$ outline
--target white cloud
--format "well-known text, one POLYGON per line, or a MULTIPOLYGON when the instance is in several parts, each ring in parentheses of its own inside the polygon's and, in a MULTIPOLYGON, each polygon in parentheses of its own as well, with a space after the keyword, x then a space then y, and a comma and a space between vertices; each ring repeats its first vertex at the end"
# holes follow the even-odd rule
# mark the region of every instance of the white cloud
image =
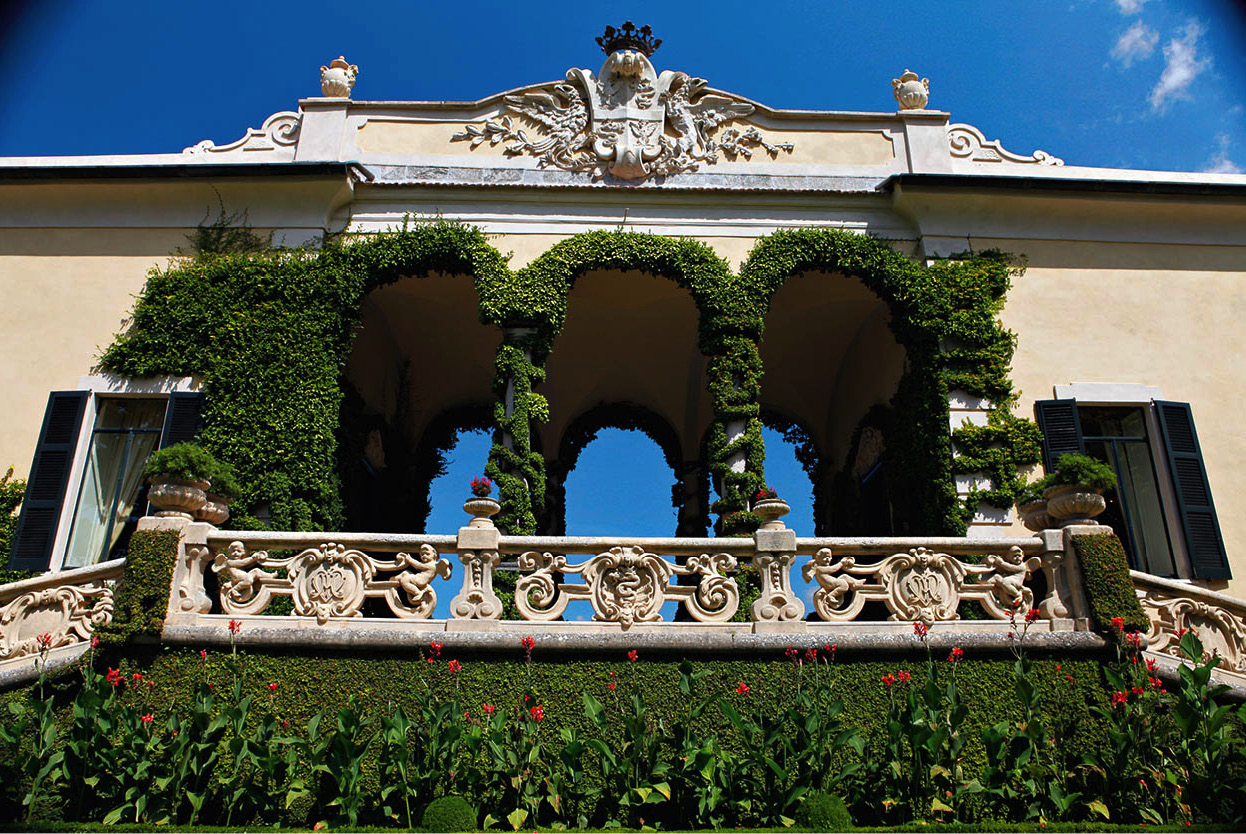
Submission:
POLYGON ((1197 76, 1210 66, 1210 59, 1198 55, 1199 39, 1206 30, 1199 22, 1192 20, 1184 27, 1184 34, 1179 38, 1173 38, 1163 47, 1163 53, 1166 63, 1160 78, 1150 94, 1149 100, 1153 110, 1161 110, 1168 100, 1176 98, 1189 98, 1187 89, 1197 76))
POLYGON ((1243 168, 1229 158, 1229 148, 1230 142, 1228 134, 1219 134, 1217 138, 1219 149, 1210 159, 1207 167, 1201 169, 1206 173, 1240 174, 1244 172, 1243 168))
POLYGON ((1139 20, 1134 23, 1118 40, 1111 53, 1112 57, 1119 61, 1126 67, 1131 66, 1134 61, 1147 58, 1153 53, 1159 39, 1158 33, 1139 20))
POLYGON ((1116 0, 1116 4, 1121 14, 1126 15, 1132 15, 1140 13, 1147 0, 1116 0))

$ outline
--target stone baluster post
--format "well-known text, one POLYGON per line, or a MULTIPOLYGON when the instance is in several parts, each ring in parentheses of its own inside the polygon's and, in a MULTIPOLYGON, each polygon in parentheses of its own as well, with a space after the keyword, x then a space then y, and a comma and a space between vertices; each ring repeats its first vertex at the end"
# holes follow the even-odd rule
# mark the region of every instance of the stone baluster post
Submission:
POLYGON ((500 504, 492 498, 473 498, 465 503, 464 510, 474 516, 472 522, 458 530, 456 549, 464 570, 462 589, 450 602, 453 619, 464 620, 496 620, 502 617, 502 603, 494 592, 492 584, 493 570, 499 562, 500 533, 490 517, 501 510, 500 504))
POLYGON ((791 510, 788 504, 780 499, 764 499, 754 504, 752 511, 763 518, 763 523, 754 534, 755 548, 753 563, 759 572, 761 583, 761 594, 751 607, 751 617, 756 622, 767 622, 801 620, 805 612, 804 603, 793 592, 791 581, 791 568, 795 560, 796 542, 795 532, 787 528, 780 518, 791 510))

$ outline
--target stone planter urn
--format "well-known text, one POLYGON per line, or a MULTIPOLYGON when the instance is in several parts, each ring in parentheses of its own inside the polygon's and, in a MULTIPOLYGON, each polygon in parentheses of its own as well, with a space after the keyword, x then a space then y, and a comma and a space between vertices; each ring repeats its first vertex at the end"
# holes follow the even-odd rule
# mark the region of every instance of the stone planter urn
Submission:
POLYGON ((1048 512, 1046 498, 1041 498, 1018 505, 1018 513, 1025 527, 1033 532, 1037 532, 1056 527, 1055 523, 1048 512))
POLYGON ((1047 502, 1047 512, 1055 523, 1061 527, 1077 524, 1098 524, 1092 519, 1106 510, 1106 502, 1100 490, 1081 484, 1063 484, 1050 487, 1043 492, 1047 502))
POLYGON ((149 479, 151 486, 148 493, 148 501, 157 508, 156 517, 175 518, 194 520, 196 514, 207 502, 206 491, 210 486, 208 481, 192 481, 164 476, 156 476, 149 479))
POLYGON ((206 495, 205 504, 195 512, 195 520, 219 526, 228 520, 230 514, 229 507, 230 501, 220 496, 215 495, 209 491, 206 495))
POLYGON ((892 81, 895 97, 900 106, 900 110, 918 110, 925 109, 929 96, 929 79, 920 79, 918 75, 907 68, 901 77, 892 81))
POLYGON ((330 62, 330 66, 321 66, 321 83, 323 96, 328 97, 349 98, 358 73, 358 66, 349 64, 342 56, 330 62))
POLYGON ((464 511, 473 516, 468 526, 477 528, 494 526, 490 518, 500 512, 501 508, 500 502, 490 497, 472 497, 466 501, 463 507, 464 511))
POLYGON ((760 529, 767 530, 783 529, 785 525, 780 519, 790 512, 790 505, 785 501, 779 498, 766 498, 753 503, 752 512, 762 518, 760 529))

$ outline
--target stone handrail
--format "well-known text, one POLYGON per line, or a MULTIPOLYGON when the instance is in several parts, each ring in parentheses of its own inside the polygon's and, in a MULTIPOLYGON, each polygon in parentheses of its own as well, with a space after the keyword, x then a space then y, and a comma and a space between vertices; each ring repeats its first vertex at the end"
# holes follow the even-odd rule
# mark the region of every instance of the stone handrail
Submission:
POLYGON ((1197 633, 1206 651, 1221 656, 1220 671, 1237 678, 1239 683, 1246 683, 1246 601, 1195 586, 1185 582, 1156 576, 1136 571, 1130 571, 1140 604, 1150 621, 1150 630, 1147 636, 1147 651, 1159 657, 1180 659, 1178 630, 1192 630, 1197 633))
POLYGON ((49 662, 68 662, 89 648, 92 635, 97 627, 111 622, 113 611, 113 584, 122 574, 125 559, 118 559, 91 566, 43 574, 0 587, 0 679, 7 679, 15 666, 20 665, 26 674, 33 670, 28 661, 46 651, 49 662))

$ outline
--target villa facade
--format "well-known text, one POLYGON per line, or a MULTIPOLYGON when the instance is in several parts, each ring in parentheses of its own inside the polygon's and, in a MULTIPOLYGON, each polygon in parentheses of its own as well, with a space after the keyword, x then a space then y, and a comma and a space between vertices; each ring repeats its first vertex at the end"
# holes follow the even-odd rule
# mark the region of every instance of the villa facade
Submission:
MULTIPOLYGON (((724 531, 708 496, 736 473, 764 484, 764 467, 747 443, 757 422, 792 432, 802 447, 817 494, 816 529, 799 536, 963 535, 981 541, 1027 535, 989 472, 945 471, 957 495, 914 497, 922 472, 888 464, 907 441, 905 409, 931 393, 947 402, 945 440, 952 460, 964 455, 952 433, 974 425, 1018 433, 1012 459, 1034 474, 1064 451, 1083 451, 1112 463, 1121 481, 1104 520, 1120 535, 1135 570, 1243 598, 1246 590, 1246 440, 1238 422, 1246 357, 1236 335, 1246 314, 1246 176, 1083 168, 1042 151, 1016 152, 937 108, 937 89, 911 72, 879 81, 879 113, 779 110, 715 89, 686 72, 655 69, 652 40, 632 29, 604 42, 605 65, 468 103, 354 100, 356 68, 339 59, 321 70, 321 91, 224 145, 206 141, 169 154, 0 159, 0 268, 7 409, 0 427, 0 463, 12 461, 30 482, 10 565, 34 570, 84 567, 118 557, 143 507, 141 465, 152 449, 195 436, 211 418, 211 372, 135 376, 99 369, 101 356, 126 328, 151 269, 184 262, 195 230, 242 224, 277 248, 320 248, 450 222, 480 229, 508 272, 537 287, 562 259, 575 259, 558 325, 487 312, 489 281, 425 265, 366 292, 344 368, 338 440, 344 530, 435 535, 408 506, 426 504, 430 464, 458 428, 493 427, 504 449, 540 456, 545 483, 538 489, 525 477, 532 523, 514 534, 562 534, 563 484, 588 434, 606 425, 639 428, 657 440, 672 470, 679 522, 664 535, 697 538, 724 531), (982 390, 928 390, 946 375, 915 376, 921 342, 935 332, 879 272, 833 265, 889 248, 937 283, 942 266, 998 249, 1026 268, 991 303, 1016 339, 1010 362, 991 370, 985 341, 966 377, 990 376, 982 390), (764 325, 755 354, 761 389, 741 406, 714 388, 732 338, 713 281, 755 300, 787 236, 803 247, 827 229, 838 261, 804 255, 763 297, 764 325), (541 368, 543 378, 498 384, 499 357, 510 344, 541 368), (924 521, 908 504, 941 500, 961 513, 961 531, 924 521), (520 394, 548 416, 503 430, 520 394), (699 259, 704 273, 663 274, 649 264, 699 259), (1026 451, 1024 423, 1033 420, 1042 434, 1042 452, 1026 451), (637 250, 628 256, 595 251, 611 241, 637 250)), ((241 513, 262 523, 275 511, 259 500, 241 513)), ((945 335, 933 355, 955 357, 963 345, 945 335)), ((257 368, 283 358, 254 356, 257 368)))

